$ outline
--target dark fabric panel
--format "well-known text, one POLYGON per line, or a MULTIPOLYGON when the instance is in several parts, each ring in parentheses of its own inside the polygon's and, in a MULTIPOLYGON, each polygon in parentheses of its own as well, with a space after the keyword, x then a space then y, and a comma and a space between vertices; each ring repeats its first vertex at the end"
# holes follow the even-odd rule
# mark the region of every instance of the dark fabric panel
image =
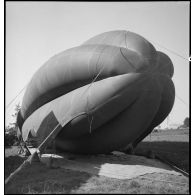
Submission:
POLYGON ((21 114, 21 111, 19 111, 17 115, 17 119, 16 119, 18 127, 19 127, 19 130, 23 129, 22 128, 23 122, 24 124, 24 120, 21 114))
POLYGON ((37 136, 39 139, 39 144, 44 140, 59 123, 53 112, 51 111, 44 119, 39 127, 38 132, 37 130, 38 134, 37 136))

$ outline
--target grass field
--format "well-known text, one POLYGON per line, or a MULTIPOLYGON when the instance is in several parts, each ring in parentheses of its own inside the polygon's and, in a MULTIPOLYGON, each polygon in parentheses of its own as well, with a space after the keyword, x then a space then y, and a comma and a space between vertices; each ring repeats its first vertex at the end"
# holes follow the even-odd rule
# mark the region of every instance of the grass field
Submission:
POLYGON ((52 193, 89 193, 93 194, 100 193, 115 193, 144 194, 142 193, 152 194, 156 193, 167 194, 173 193, 178 194, 185 194, 189 193, 188 188, 188 180, 184 177, 177 177, 173 175, 161 174, 148 174, 145 176, 130 180, 125 180, 113 179, 101 176, 93 175, 84 172, 80 172, 69 170, 58 168, 60 169, 50 169, 43 165, 37 164, 35 163, 29 167, 28 171, 21 173, 23 174, 18 175, 18 179, 6 189, 6 193, 18 193, 26 194, 41 193, 45 194, 52 193))
MULTIPOLYGON (((5 193, 22 193, 26 194, 39 193, 118 193, 141 194, 145 193, 150 194, 162 193, 163 194, 185 194, 189 193, 188 178, 183 176, 179 177, 174 175, 162 174, 148 174, 142 177, 130 180, 125 180, 113 179, 101 176, 93 175, 83 172, 68 170, 60 168, 55 169, 51 169, 40 163, 34 163, 18 175, 15 181, 5 188, 5 193)), ((136 154, 143 155, 152 149, 156 153, 162 156, 175 164, 184 170, 190 172, 189 161, 189 131, 185 130, 181 131, 174 130, 172 131, 165 131, 154 133, 147 137, 140 143, 136 149, 136 154)), ((26 159, 17 155, 17 147, 5 148, 5 179, 26 159)))
POLYGON ((189 138, 189 130, 170 130, 168 131, 162 131, 155 133, 153 133, 145 138, 137 147, 135 151, 136 155, 144 155, 149 151, 147 150, 151 150, 156 154, 162 157, 168 161, 172 163, 183 170, 189 173, 190 172, 189 161, 190 156, 189 151, 190 153, 189 138))

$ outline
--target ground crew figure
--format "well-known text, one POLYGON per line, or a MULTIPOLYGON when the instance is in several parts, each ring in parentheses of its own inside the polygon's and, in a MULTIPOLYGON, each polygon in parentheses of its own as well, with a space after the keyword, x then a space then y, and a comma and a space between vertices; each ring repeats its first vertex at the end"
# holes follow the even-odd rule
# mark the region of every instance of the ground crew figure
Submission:
POLYGON ((22 154, 24 151, 23 146, 23 142, 22 135, 19 128, 18 128, 17 132, 17 136, 19 143, 19 149, 18 154, 22 154))
POLYGON ((31 154, 28 148, 27 147, 27 146, 22 137, 22 135, 20 130, 18 127, 17 133, 17 137, 19 141, 19 145, 20 149, 19 148, 18 154, 24 154, 22 155, 27 156, 31 155, 31 154))

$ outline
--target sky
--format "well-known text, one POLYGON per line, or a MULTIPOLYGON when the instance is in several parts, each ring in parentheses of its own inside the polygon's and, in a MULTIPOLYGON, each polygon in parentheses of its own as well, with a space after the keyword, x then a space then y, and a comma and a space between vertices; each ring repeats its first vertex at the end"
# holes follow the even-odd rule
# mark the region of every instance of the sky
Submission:
MULTIPOLYGON (((173 81, 175 85, 176 93, 175 103, 169 117, 168 124, 183 124, 184 119, 189 116, 189 22, 189 2, 176 2, 6 2, 6 55, 5 74, 6 80, 5 87, 5 99, 7 107, 6 110, 6 126, 15 119, 11 116, 17 103, 22 103, 22 98, 24 94, 26 86, 37 69, 41 67, 50 57, 62 51, 72 47, 78 46, 90 38, 101 33, 113 30, 126 30, 134 32, 141 35, 152 43, 156 49, 165 53, 171 58, 174 66, 174 72, 173 81), (16 98, 9 106, 9 104, 16 96, 16 98), (24 88, 20 95, 19 93, 24 88)), ((164 128, 167 124, 167 119, 160 125, 164 128)))

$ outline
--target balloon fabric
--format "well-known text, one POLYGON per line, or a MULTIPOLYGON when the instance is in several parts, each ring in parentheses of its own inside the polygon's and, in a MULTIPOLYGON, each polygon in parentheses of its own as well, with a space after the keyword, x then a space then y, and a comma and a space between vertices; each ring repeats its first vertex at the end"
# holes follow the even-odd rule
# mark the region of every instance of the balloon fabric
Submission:
POLYGON ((156 50, 152 44, 140 35, 128 31, 118 30, 100 34, 90 39, 77 47, 71 48, 56 55, 49 59, 33 76, 27 87, 26 91, 24 95, 20 112, 17 119, 24 141, 30 137, 35 139, 39 145, 51 132, 60 123, 61 129, 55 138, 56 147, 61 150, 70 152, 87 154, 90 153, 105 153, 122 148, 131 143, 134 147, 149 134, 157 126, 167 117, 173 107, 175 96, 175 89, 172 80, 174 69, 171 59, 164 53, 156 50))

